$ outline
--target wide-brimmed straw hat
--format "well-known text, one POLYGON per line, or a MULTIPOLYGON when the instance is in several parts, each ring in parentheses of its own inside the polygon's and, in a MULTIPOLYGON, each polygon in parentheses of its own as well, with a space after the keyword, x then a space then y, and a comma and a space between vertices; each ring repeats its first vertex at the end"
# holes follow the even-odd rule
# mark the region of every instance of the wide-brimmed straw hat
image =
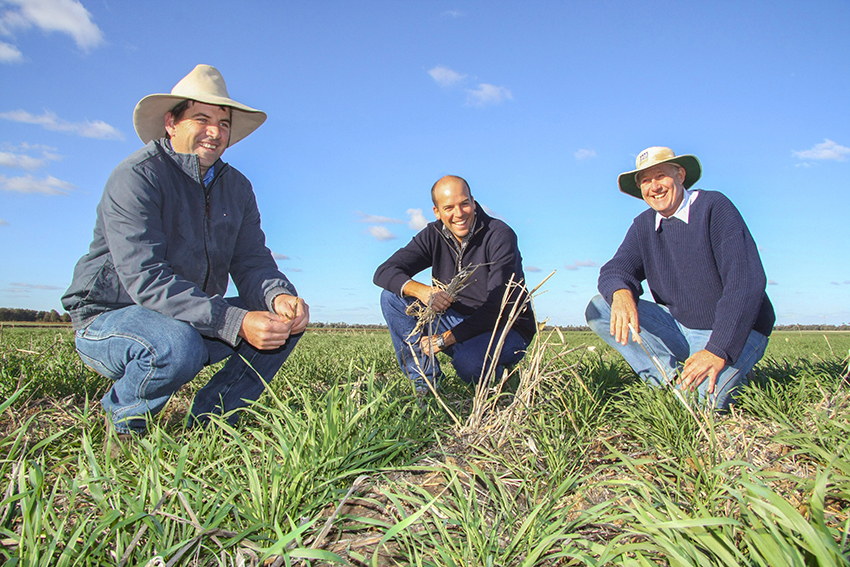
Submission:
POLYGON ((229 147, 233 145, 257 129, 267 118, 266 113, 237 102, 229 97, 224 79, 217 69, 208 65, 197 65, 193 70, 176 84, 170 94, 152 94, 145 97, 136 105, 133 118, 135 130, 145 145, 152 140, 166 136, 165 123, 165 115, 178 103, 187 99, 208 104, 233 108, 229 147))
POLYGON ((654 166, 665 163, 671 163, 676 164, 684 168, 686 173, 683 185, 687 190, 701 178, 701 165, 697 157, 693 155, 686 155, 676 156, 670 148, 657 146, 648 148, 639 153, 636 159, 636 169, 619 175, 618 184, 621 191, 632 196, 642 199, 642 194, 636 180, 636 174, 641 171, 654 166))

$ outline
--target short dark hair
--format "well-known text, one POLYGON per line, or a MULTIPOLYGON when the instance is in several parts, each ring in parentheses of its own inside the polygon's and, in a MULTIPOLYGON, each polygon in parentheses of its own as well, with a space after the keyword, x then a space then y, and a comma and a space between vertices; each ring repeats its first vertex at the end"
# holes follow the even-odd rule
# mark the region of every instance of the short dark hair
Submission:
POLYGON ((188 108, 194 101, 190 99, 184 99, 177 104, 169 111, 172 115, 175 123, 180 121, 188 108))
POLYGON ((435 192, 436 194, 436 189, 440 182, 447 177, 450 178, 461 181, 466 188, 468 194, 471 198, 471 190, 469 185, 467 181, 463 178, 458 176, 452 175, 448 175, 441 178, 436 182, 434 184, 431 189, 431 194, 432 202, 436 208, 437 207, 435 192))

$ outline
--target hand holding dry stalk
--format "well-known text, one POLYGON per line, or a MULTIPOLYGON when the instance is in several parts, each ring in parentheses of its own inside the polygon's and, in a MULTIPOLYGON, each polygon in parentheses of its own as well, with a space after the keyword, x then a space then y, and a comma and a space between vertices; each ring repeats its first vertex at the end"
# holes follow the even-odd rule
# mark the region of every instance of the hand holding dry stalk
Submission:
POLYGON ((309 322, 309 307, 302 298, 285 294, 281 294, 274 298, 274 308, 276 313, 285 319, 292 322, 291 334, 297 334, 303 332, 306 328, 309 322))
POLYGON ((443 346, 441 347, 437 346, 436 338, 441 335, 423 335, 419 343, 420 348, 425 356, 432 356, 437 353, 442 351, 456 343, 454 336, 450 330, 442 333, 443 341, 443 346))
POLYGON ((406 310, 406 314, 417 318, 417 324, 408 337, 409 338, 421 332, 425 325, 432 323, 437 316, 448 308, 460 292, 469 284, 469 280, 480 264, 468 266, 456 274, 447 285, 435 279, 432 288, 414 281, 409 282, 403 290, 403 294, 417 297, 417 301, 411 304, 406 310), (422 288, 431 291, 436 288, 436 293, 431 292, 427 297, 427 301, 423 301, 420 296, 424 296, 422 288))
POLYGON ((444 291, 438 288, 434 287, 428 299, 427 304, 431 309, 438 313, 442 313, 450 307, 454 299, 454 298, 444 291))

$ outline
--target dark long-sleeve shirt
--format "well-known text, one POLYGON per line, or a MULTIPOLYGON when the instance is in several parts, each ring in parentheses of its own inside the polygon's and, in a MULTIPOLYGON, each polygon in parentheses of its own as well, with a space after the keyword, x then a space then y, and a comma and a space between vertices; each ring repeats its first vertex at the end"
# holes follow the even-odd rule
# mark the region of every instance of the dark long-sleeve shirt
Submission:
MULTIPOLYGON (((437 220, 429 224, 412 239, 410 243, 396 252, 376 270, 373 280, 376 285, 401 296, 403 286, 415 275, 428 267, 432 267, 432 277, 446 284, 462 269, 471 265, 480 264, 474 273, 469 284, 453 302, 452 308, 467 318, 451 331, 458 343, 486 332, 492 332, 498 319, 506 286, 512 277, 515 282, 524 281, 522 262, 515 233, 506 223, 488 216, 476 202, 476 220, 472 235, 463 250, 442 232, 442 221, 437 220)), ((532 308, 528 304, 513 327, 524 338, 530 341, 537 329, 532 308)))
POLYGON ((655 210, 649 209, 636 217, 617 253, 600 271, 598 286, 600 293, 611 304, 614 292, 620 289, 630 289, 636 298, 643 293, 642 281, 646 279, 656 303, 666 306, 677 321, 688 328, 712 330, 706 350, 733 364, 740 355, 750 331, 754 330, 766 336, 770 335, 775 319, 773 307, 766 293, 766 278, 756 245, 742 217, 730 200, 721 193, 712 191, 700 191, 699 197, 691 205, 688 223, 675 219, 664 219, 659 230, 655 229, 655 210))

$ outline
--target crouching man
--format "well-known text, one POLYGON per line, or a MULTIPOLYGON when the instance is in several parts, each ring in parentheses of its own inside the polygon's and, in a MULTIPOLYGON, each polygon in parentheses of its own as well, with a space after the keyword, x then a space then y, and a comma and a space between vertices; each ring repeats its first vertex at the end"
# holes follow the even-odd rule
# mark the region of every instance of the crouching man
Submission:
POLYGON ((620 191, 645 201, 651 208, 635 218, 615 256, 601 268, 598 283, 600 295, 593 298, 585 311, 588 324, 601 338, 618 350, 641 379, 654 385, 675 384, 687 390, 696 390, 704 403, 725 411, 738 388, 746 383, 748 373, 764 353, 776 317, 766 291, 766 278, 755 242, 736 207, 720 192, 690 189, 701 176, 701 164, 694 155, 676 156, 670 148, 651 147, 638 154, 635 170, 621 174, 618 179, 620 191), (646 279, 655 303, 640 299, 646 279), (639 333, 643 346, 639 345, 634 333, 639 333))
MULTIPOLYGON (((378 268, 374 276, 374 283, 382 288, 381 305, 402 371, 415 382, 418 393, 427 391, 426 379, 435 385, 441 374, 437 360, 428 353, 444 352, 452 358, 452 363, 459 377, 467 383, 477 382, 485 365, 489 367, 495 344, 488 350, 492 332, 500 320, 499 338, 512 303, 523 300, 525 291, 515 290, 505 313, 500 317, 502 301, 509 281, 524 282, 522 263, 515 232, 502 221, 489 217, 475 201, 465 180, 455 176, 446 176, 437 181, 431 189, 434 214, 437 220, 429 224, 412 239, 410 243, 396 252, 378 268), (439 288, 412 280, 415 275, 430 266, 433 279, 448 284, 460 270, 477 265, 465 288, 454 298, 439 288), (417 299, 442 314, 432 330, 426 325, 419 334, 411 336, 418 320, 406 310, 417 299)), ((497 364, 497 374, 521 360, 536 331, 536 324, 531 306, 527 304, 508 333, 497 364)))
POLYGON ((153 94, 139 101, 134 113, 134 127, 145 146, 120 163, 109 177, 100 202, 90 250, 77 263, 71 285, 61 301, 74 322, 76 347, 85 364, 115 382, 101 401, 119 434, 144 433, 147 419, 161 410, 174 392, 193 379, 204 366, 230 359, 195 396, 189 421, 205 421, 210 414, 228 412, 258 398, 289 355, 310 319, 308 307, 278 268, 265 242, 252 185, 240 172, 220 159, 226 148, 247 136, 263 123, 267 114, 230 99, 222 76, 214 67, 199 65, 167 94, 153 94), (239 297, 224 299, 229 275, 237 287, 239 297))

